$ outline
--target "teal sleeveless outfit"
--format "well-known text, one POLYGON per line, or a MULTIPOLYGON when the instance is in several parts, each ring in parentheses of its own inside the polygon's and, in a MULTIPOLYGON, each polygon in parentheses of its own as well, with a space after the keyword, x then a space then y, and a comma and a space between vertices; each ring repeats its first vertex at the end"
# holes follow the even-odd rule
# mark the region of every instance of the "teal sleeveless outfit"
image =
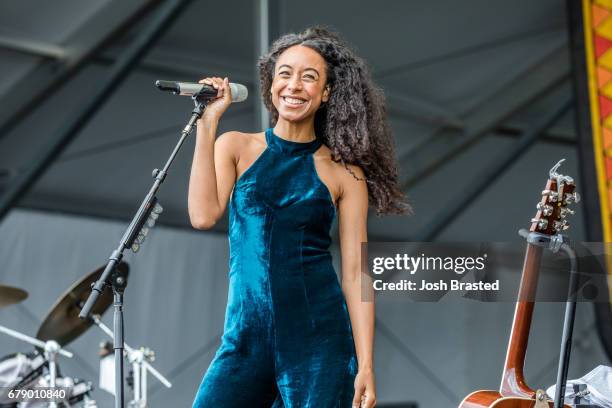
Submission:
POLYGON ((251 408, 350 408, 354 392, 354 380, 357 370, 357 362, 347 307, 333 266, 330 251, 330 228, 336 212, 329 190, 318 177, 312 154, 322 145, 319 139, 305 143, 293 142, 281 138, 268 129, 265 133, 267 147, 259 157, 241 176, 234 186, 229 205, 229 242, 230 248, 228 301, 221 344, 203 379, 192 407, 251 408))

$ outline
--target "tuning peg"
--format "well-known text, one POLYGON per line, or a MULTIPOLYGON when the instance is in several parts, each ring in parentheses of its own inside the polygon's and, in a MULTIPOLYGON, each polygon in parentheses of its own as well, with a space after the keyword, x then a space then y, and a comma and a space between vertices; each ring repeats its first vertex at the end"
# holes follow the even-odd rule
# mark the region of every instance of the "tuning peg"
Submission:
POLYGON ((565 218, 568 215, 572 215, 576 212, 573 210, 565 207, 560 209, 560 216, 561 218, 565 218))
POLYGON ((571 204, 572 202, 577 203, 580 201, 580 195, 576 192, 572 192, 574 193, 566 193, 564 199, 565 204, 571 204))
POLYGON ((553 211, 553 206, 541 203, 540 203, 537 204, 537 209, 542 212, 543 216, 547 216, 551 215, 553 211))
POLYGON ((133 243, 131 247, 131 250, 135 253, 137 253, 139 251, 140 247, 141 246, 137 243, 133 243))
POLYGON ((567 225, 567 220, 562 220, 560 221, 555 221, 553 224, 553 228, 557 231, 563 231, 568 229, 569 227, 568 223, 567 225))
POLYGON ((548 224, 548 220, 546 219, 542 219, 535 218, 531 219, 532 224, 533 223, 537 223, 537 227, 542 230, 547 228, 548 224))
POLYGON ((547 189, 542 191, 542 195, 544 196, 548 196, 552 202, 557 202, 559 196, 558 192, 547 189))

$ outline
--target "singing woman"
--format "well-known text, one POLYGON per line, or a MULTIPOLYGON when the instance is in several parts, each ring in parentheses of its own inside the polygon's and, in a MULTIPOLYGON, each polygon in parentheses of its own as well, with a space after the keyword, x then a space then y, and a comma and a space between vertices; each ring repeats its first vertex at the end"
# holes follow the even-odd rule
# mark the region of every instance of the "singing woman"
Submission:
POLYGON ((369 204, 380 214, 402 214, 409 209, 399 188, 391 133, 387 121, 382 93, 373 83, 366 65, 338 35, 322 28, 309 28, 305 32, 283 35, 259 61, 260 83, 264 103, 271 115, 273 127, 259 133, 228 132, 216 138, 218 122, 232 101, 227 78, 208 77, 200 81, 218 88, 218 97, 210 103, 199 121, 189 186, 188 206, 191 223, 196 229, 209 229, 221 218, 229 201, 229 292, 222 342, 198 389, 193 407, 243 408, 248 407, 323 408, 374 407, 377 402, 373 366, 374 302, 362 300, 360 261, 361 243, 367 241, 366 225, 369 204), (330 228, 337 215, 341 256, 341 285, 334 270, 330 253, 330 228))

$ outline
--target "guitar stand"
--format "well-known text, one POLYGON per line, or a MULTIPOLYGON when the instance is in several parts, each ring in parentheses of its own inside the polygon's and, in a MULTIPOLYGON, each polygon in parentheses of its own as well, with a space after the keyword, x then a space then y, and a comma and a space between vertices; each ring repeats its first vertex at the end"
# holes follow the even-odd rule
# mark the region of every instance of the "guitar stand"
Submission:
POLYGON ((551 236, 535 232, 529 232, 522 228, 518 233, 525 238, 529 244, 546 248, 557 254, 561 249, 568 257, 570 261, 570 277, 568 294, 566 305, 558 368, 555 390, 554 404, 554 408, 563 408, 570 354, 576 306, 577 294, 579 282, 579 274, 577 270, 577 258, 575 252, 569 244, 569 238, 560 234, 556 234, 551 236))

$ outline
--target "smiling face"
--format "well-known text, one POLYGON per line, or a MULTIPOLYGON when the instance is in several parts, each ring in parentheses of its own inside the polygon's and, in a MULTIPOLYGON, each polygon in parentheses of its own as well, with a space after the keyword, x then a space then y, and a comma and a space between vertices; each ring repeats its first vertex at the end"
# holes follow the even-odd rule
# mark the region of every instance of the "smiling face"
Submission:
POLYGON ((299 122, 307 120, 314 120, 314 116, 322 102, 329 101, 329 87, 327 87, 326 62, 320 54, 311 48, 299 45, 295 45, 284 51, 278 58, 276 63, 272 85, 270 91, 272 95, 272 102, 279 114, 279 120, 285 120, 291 122, 299 122))

